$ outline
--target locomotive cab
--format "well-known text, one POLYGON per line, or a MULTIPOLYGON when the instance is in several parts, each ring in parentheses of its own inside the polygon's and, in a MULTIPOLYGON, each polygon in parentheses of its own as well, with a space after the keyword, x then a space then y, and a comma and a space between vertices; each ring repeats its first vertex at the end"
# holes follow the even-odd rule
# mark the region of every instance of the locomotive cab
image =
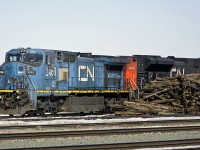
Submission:
POLYGON ((19 114, 17 113, 23 114, 27 111, 32 110, 30 109, 35 109, 36 101, 36 96, 34 96, 33 92, 36 88, 36 83, 35 85, 33 79, 38 75, 37 70, 37 69, 43 62, 43 53, 42 55, 39 51, 28 49, 13 49, 6 53, 5 62, 5 63, 1 65, 0 82, 1 80, 0 89, 0 105, 2 109, 0 109, 0 113, 13 115, 11 114, 19 114))

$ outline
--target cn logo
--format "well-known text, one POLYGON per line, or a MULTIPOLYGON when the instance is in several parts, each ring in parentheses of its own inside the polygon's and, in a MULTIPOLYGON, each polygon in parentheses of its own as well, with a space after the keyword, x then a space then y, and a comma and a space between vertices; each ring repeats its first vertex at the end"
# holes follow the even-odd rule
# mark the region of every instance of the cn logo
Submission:
POLYGON ((79 81, 88 81, 89 75, 91 78, 93 82, 94 80, 94 65, 91 70, 88 66, 84 66, 82 65, 78 67, 78 77, 79 81))
POLYGON ((183 74, 184 76, 185 72, 185 68, 175 67, 171 69, 170 76, 172 77, 174 75, 183 74))

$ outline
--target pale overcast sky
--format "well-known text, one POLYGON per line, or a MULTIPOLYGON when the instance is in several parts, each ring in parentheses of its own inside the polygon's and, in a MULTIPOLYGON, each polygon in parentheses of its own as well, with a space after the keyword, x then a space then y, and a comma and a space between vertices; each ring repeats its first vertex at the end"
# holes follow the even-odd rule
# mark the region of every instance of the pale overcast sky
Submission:
POLYGON ((191 57, 200 58, 200 0, 14 0, 0 0, 0 64, 4 61, 4 53, 12 48, 25 47, 55 49, 85 52, 92 52, 93 54, 114 55, 150 54, 155 55, 183 57, 191 57))

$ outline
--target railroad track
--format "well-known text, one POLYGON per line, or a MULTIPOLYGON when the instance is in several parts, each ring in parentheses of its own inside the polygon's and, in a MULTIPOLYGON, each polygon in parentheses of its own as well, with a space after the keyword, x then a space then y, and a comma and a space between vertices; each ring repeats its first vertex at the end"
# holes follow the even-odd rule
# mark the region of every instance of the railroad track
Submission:
POLYGON ((177 125, 178 123, 181 124, 192 124, 197 123, 195 124, 200 124, 200 119, 183 119, 177 120, 171 119, 173 120, 164 120, 142 121, 127 122, 127 121, 114 122, 110 122, 92 123, 72 123, 64 124, 66 123, 58 124, 41 124, 25 125, 1 125, 0 127, 0 131, 3 130, 22 129, 35 129, 39 127, 41 129, 52 129, 65 128, 70 127, 68 128, 74 127, 72 128, 83 127, 90 127, 99 126, 103 127, 104 126, 109 127, 118 126, 116 127, 129 126, 143 126, 141 125, 150 126, 157 126, 161 125, 168 126, 173 124, 177 125))
POLYGON ((200 139, 186 139, 182 140, 178 140, 160 141, 140 142, 128 143, 119 143, 103 144, 85 145, 80 145, 64 146, 38 147, 23 148, 19 148, 9 149, 10 150, 23 150, 27 149, 34 150, 52 150, 50 149, 57 150, 64 150, 68 149, 73 150, 81 150, 106 149, 130 149, 149 148, 165 148, 169 147, 173 148, 178 147, 181 145, 181 147, 186 147, 185 150, 186 149, 199 149, 200 147, 200 139), (187 147, 185 146, 191 146, 192 144, 192 147, 187 147), (196 146, 195 148, 193 147, 196 146))
POLYGON ((141 128, 135 128, 117 129, 113 129, 95 130, 85 130, 67 131, 62 131, 44 132, 35 132, 17 133, 12 133, 0 134, 0 140, 26 139, 30 139, 37 138, 37 139, 42 138, 49 138, 71 137, 80 136, 78 137, 85 136, 103 136, 108 135, 127 134, 136 134, 147 133, 154 132, 152 133, 159 132, 168 132, 187 131, 198 131, 200 130, 200 126, 178 126, 174 127, 174 126, 172 127, 159 127, 141 128))

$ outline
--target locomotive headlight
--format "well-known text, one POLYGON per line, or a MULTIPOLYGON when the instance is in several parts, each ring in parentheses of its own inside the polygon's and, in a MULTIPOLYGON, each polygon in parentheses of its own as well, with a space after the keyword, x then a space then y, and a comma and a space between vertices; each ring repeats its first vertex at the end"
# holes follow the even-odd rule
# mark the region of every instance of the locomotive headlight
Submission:
POLYGON ((21 48, 20 53, 26 53, 26 49, 22 49, 21 48))
POLYGON ((0 99, 2 99, 2 95, 0 95, 0 99))
POLYGON ((20 96, 19 95, 15 98, 20 99, 20 96))
POLYGON ((0 69, 0 75, 3 75, 4 74, 4 70, 1 68, 0 69))
POLYGON ((4 71, 2 70, 0 70, 0 75, 3 75, 4 73, 4 71))

